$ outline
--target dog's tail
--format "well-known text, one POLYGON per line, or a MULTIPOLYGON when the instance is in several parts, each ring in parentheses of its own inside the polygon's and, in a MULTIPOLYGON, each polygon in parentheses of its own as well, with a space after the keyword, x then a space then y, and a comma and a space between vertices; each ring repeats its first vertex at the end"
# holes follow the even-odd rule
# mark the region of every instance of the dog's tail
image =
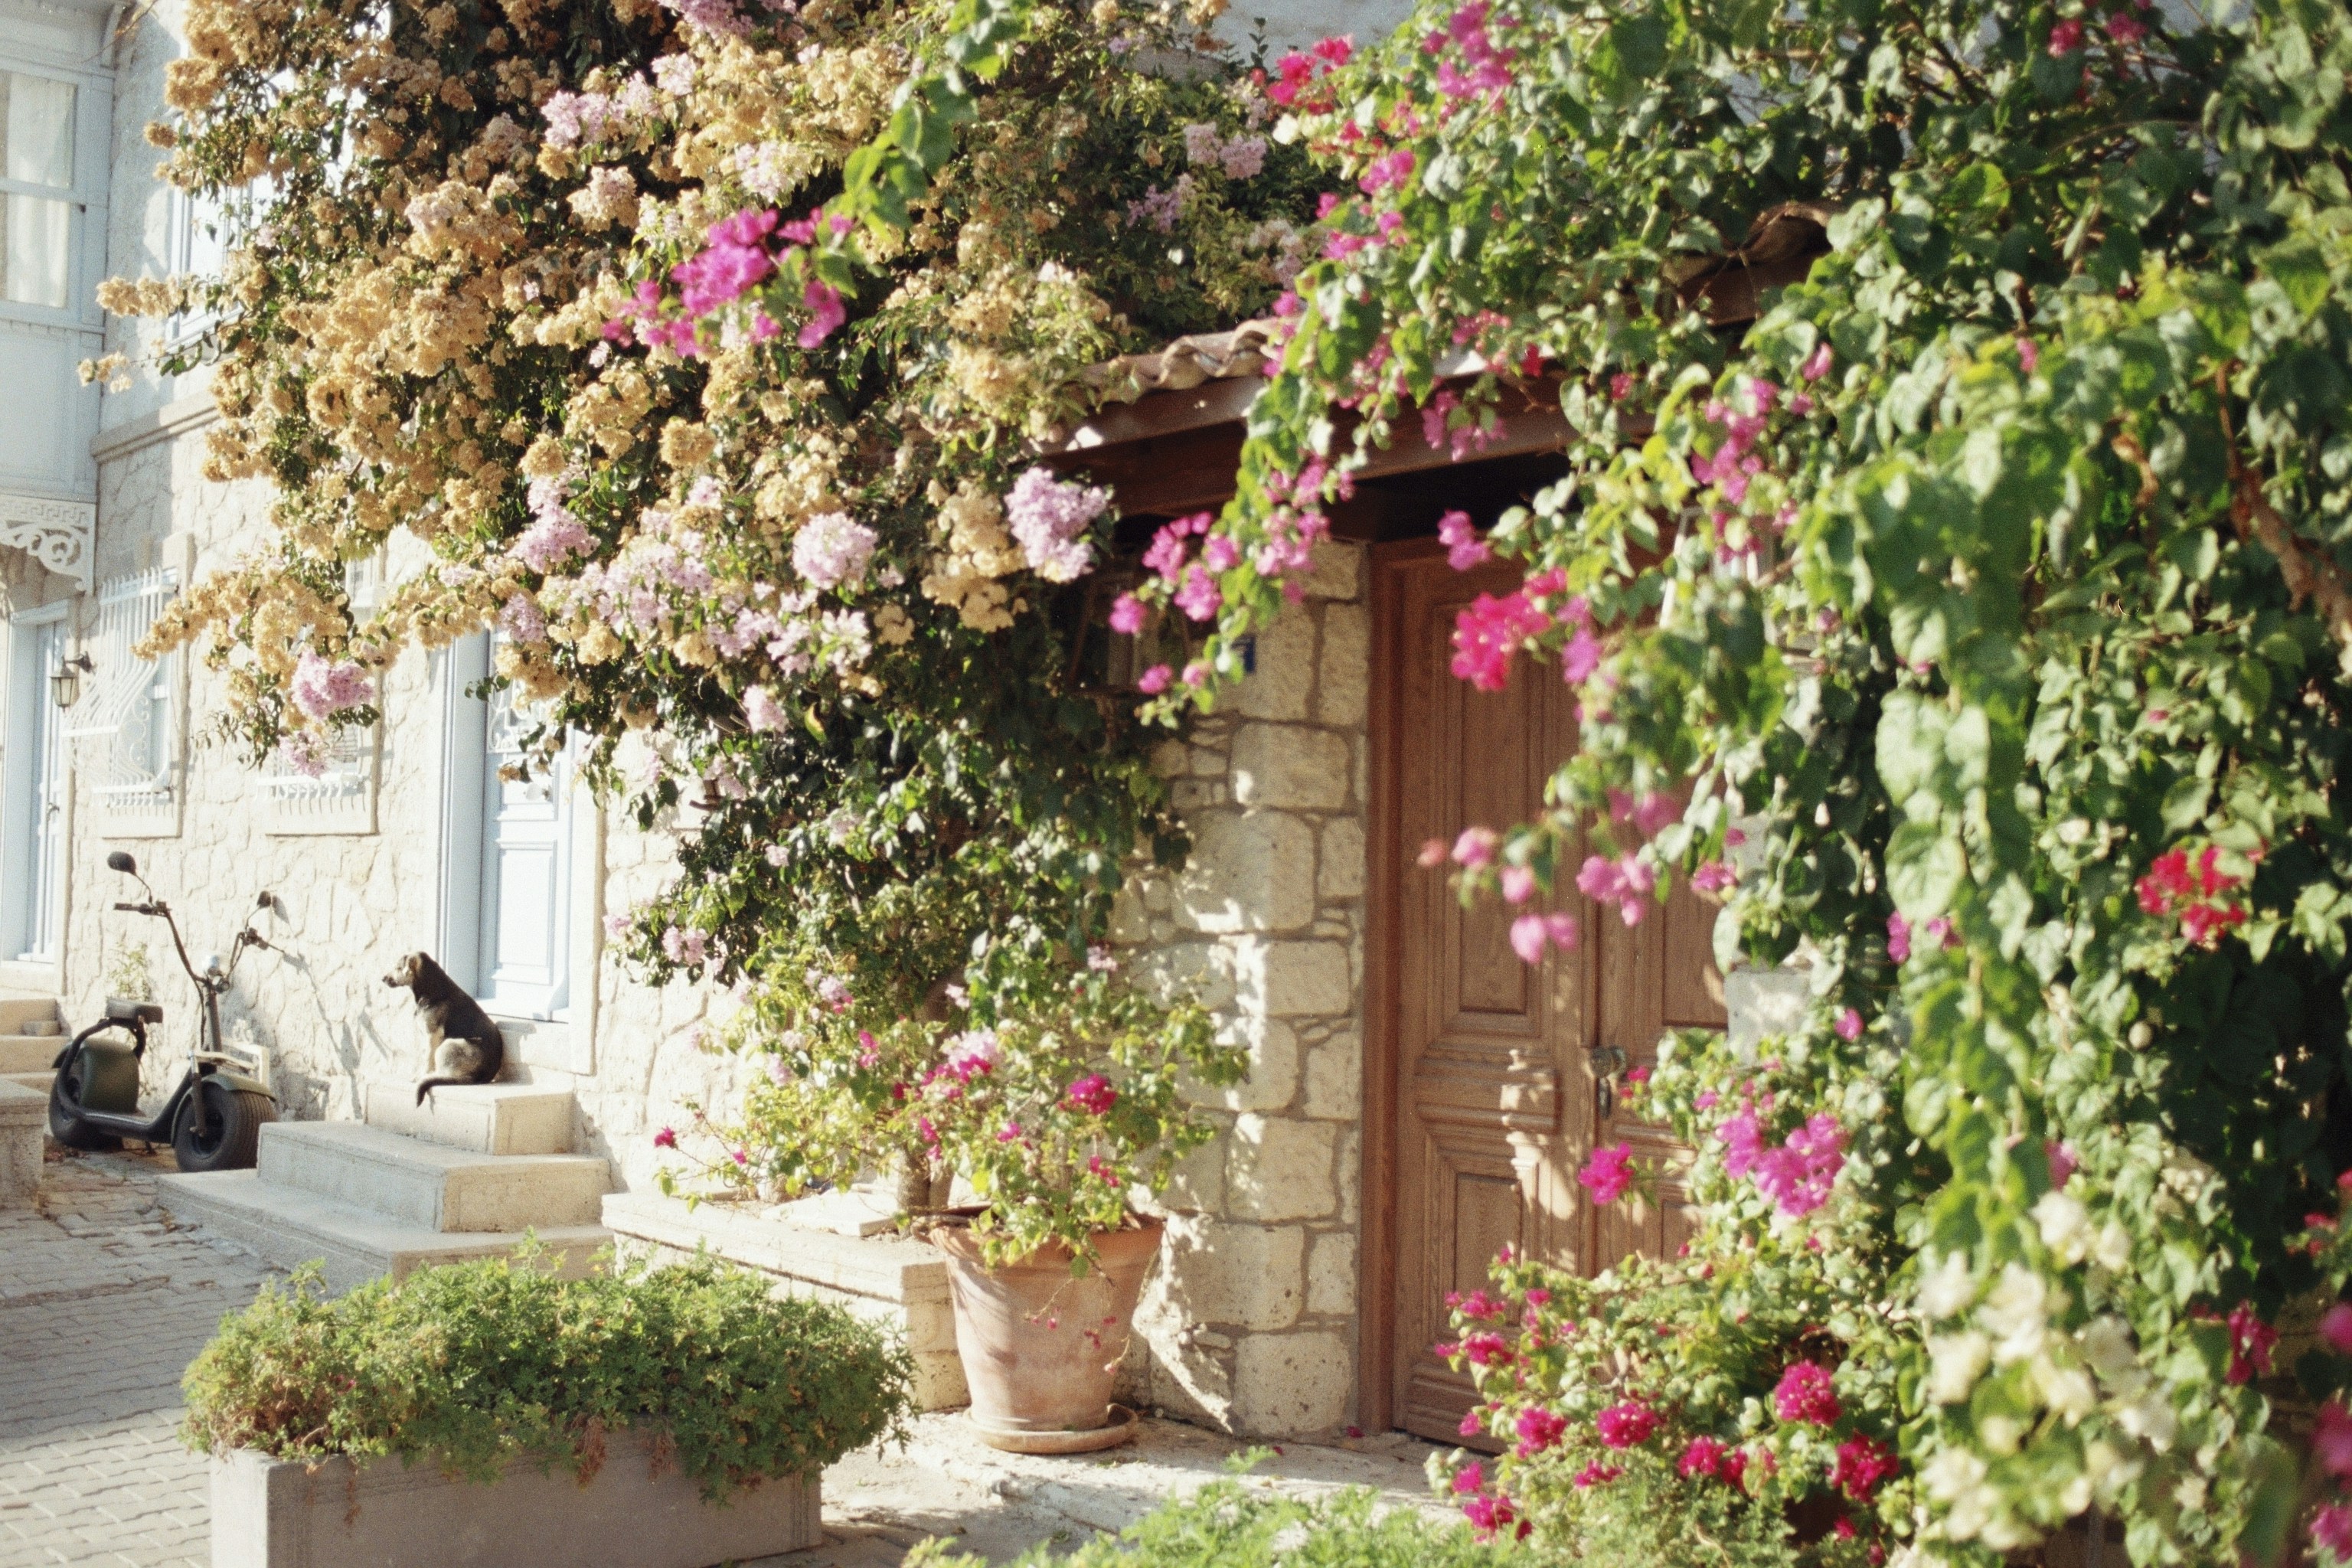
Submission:
POLYGON ((429 1077, 417 1083, 415 1103, 421 1107, 431 1090, 436 1087, 446 1086, 465 1086, 473 1081, 469 1079, 459 1077, 429 1077))

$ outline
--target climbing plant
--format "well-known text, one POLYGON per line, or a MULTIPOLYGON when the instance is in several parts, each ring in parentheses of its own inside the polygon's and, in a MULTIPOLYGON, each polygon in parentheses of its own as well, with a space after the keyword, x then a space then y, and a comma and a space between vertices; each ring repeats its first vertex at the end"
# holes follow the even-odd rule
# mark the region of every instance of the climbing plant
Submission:
POLYGON ((223 420, 208 433, 207 475, 272 481, 275 527, 257 554, 194 586, 158 624, 150 647, 198 643, 228 681, 227 733, 303 768, 332 730, 375 721, 381 675, 404 649, 494 630, 494 679, 521 704, 542 757, 573 736, 586 777, 642 825, 677 829, 678 876, 646 905, 611 915, 611 941, 649 975, 715 981, 735 1008, 710 1039, 765 1053, 777 1090, 721 1117, 716 1169, 793 1188, 896 1162, 921 1175, 963 1141, 992 1152, 1006 1202, 1076 1237, 1200 1132, 1176 1076, 1229 1080, 1241 1061, 1181 996, 1148 995, 1090 952, 1124 874, 1184 852, 1131 688, 1108 663, 1116 512, 1105 492, 1038 468, 1033 446, 1120 387, 1084 379, 1089 366, 1265 309, 1299 264, 1309 197, 1304 150, 1274 146, 1262 75, 1205 32, 1219 5, 1035 5, 980 58, 968 47, 978 21, 954 5, 411 0, 195 1, 170 80, 169 177, 229 207, 236 248, 223 278, 110 283, 110 305, 157 313, 200 302, 216 320, 165 364, 209 363, 223 420), (392 582, 373 613, 353 618, 343 572, 383 550, 392 582), (1003 1040, 985 1095, 944 1074, 980 1035, 1003 1040), (939 58, 967 97, 900 87, 939 58), (1103 1031, 1073 1036, 1064 1018, 1076 994, 1103 1031))
MULTIPOLYGON (((1471 0, 1429 8, 1367 58, 1282 61, 1290 113, 1275 129, 1340 165, 1318 259, 1295 283, 1284 368, 1253 408, 1239 497, 1200 541, 1175 539, 1147 596, 1168 600, 1204 572, 1222 604, 1219 634, 1161 701, 1211 701, 1247 628, 1279 610, 1290 541, 1315 534, 1364 450, 1391 439, 1478 449, 1512 384, 1554 384, 1568 425, 1566 475, 1481 534, 1448 519, 1455 563, 1512 557, 1526 581, 1461 616, 1454 673, 1480 687, 1563 679, 1576 689, 1580 732, 1537 822, 1479 826, 1423 858, 1453 862, 1465 895, 1509 901, 1525 957, 1576 939, 1570 885, 1607 919, 1638 922, 1678 879, 1721 895, 1720 959, 1797 965, 1810 987, 1803 1018, 1753 1047, 1706 1037, 1671 1046, 1644 1103, 1695 1143, 1698 1233, 1685 1255, 1581 1283, 1517 1265, 1493 1295, 1461 1303, 1461 1344, 1507 1458, 1459 1481, 1488 1529, 1560 1521, 1703 1560, 1717 1534, 1660 1531, 1659 1498, 1731 1498, 1730 1538, 1832 1560, 1993 1563, 2095 1508, 2122 1523, 2137 1563, 2273 1561, 2304 1528, 2331 1561, 2352 1553, 2341 1392, 2352 1372, 2352 1312, 2328 1316, 2339 1173, 2352 1163, 2346 1003, 2352 841, 2341 780, 2352 626, 2347 573, 2352 276, 2344 7, 2261 0, 2222 15, 2127 4, 1538 5, 1471 0), (1743 326, 1710 303, 1794 231, 1818 253, 1743 326)), ((1612 1145, 1583 1173, 1593 1202, 1622 1202, 1650 1175, 1612 1145)))

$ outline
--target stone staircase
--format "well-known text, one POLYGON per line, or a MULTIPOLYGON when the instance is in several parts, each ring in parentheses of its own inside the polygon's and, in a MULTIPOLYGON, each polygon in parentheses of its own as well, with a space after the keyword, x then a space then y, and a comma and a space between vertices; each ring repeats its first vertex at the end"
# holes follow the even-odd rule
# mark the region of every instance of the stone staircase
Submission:
POLYGON ((611 1235, 597 1222, 611 1177, 604 1159, 570 1153, 573 1120, 572 1091, 522 1084, 442 1088, 419 1108, 408 1084, 366 1085, 362 1122, 276 1122, 262 1128, 257 1170, 163 1176, 160 1200, 176 1220, 207 1227, 286 1267, 321 1259, 330 1288, 339 1291, 384 1273, 401 1279, 419 1268, 509 1253, 524 1245, 528 1230, 571 1277, 588 1272, 611 1235))
POLYGON ((69 1039, 58 1002, 45 998, 0 998, 0 1079, 47 1095, 53 1075, 52 1063, 69 1039))

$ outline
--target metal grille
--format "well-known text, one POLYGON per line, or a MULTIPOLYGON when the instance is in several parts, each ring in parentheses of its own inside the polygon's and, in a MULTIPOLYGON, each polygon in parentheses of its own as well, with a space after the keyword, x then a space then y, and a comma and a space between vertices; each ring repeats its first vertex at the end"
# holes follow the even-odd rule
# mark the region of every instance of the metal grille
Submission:
POLYGON ((162 808, 173 804, 178 781, 176 701, 177 652, 160 660, 140 659, 132 652, 177 592, 177 571, 168 567, 106 581, 100 585, 96 628, 90 643, 95 667, 86 716, 79 711, 68 736, 101 740, 96 795, 112 811, 131 812, 162 808))

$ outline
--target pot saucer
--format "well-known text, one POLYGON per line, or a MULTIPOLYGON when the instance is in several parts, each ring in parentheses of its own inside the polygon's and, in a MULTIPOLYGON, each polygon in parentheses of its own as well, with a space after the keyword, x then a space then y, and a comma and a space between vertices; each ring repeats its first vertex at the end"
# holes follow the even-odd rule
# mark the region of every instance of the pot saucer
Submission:
POLYGON ((1082 1430, 1008 1430, 988 1426, 967 1415, 974 1430, 988 1446, 1004 1451, 1045 1456, 1083 1454, 1108 1449, 1129 1441, 1139 1428, 1139 1417, 1133 1410, 1114 1402, 1109 1407, 1109 1421, 1102 1427, 1082 1430))

